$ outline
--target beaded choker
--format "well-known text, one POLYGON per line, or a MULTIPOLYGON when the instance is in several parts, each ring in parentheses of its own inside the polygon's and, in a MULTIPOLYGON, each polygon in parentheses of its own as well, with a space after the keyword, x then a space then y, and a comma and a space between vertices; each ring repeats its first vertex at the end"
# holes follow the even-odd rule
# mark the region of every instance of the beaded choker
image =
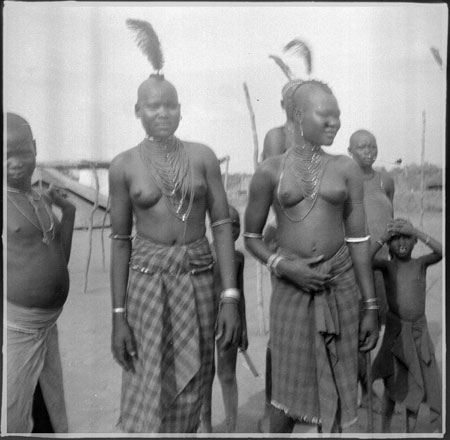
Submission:
POLYGON ((182 142, 177 138, 172 136, 164 140, 146 136, 146 138, 139 146, 139 151, 142 159, 149 170, 152 178, 165 197, 169 210, 178 218, 185 223, 189 215, 193 204, 192 175, 189 159, 182 142))

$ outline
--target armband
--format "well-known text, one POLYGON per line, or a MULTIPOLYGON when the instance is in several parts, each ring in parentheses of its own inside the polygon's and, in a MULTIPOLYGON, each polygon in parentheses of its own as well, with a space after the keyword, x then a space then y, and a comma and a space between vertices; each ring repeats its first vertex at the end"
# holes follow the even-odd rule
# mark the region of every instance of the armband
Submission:
POLYGON ((368 235, 364 237, 345 237, 345 241, 348 243, 358 243, 366 241, 370 239, 370 235, 368 235))
POLYGON ((229 223, 232 223, 232 219, 230 218, 226 218, 224 219, 218 220, 210 224, 211 228, 215 228, 215 227, 229 223))
POLYGON ((115 234, 111 233, 108 237, 114 240, 131 241, 133 237, 131 235, 127 235, 115 234))
POLYGON ((112 309, 112 313, 116 314, 117 313, 125 313, 125 308, 121 307, 117 307, 119 308, 114 308, 112 309))
POLYGON ((241 235, 246 238, 263 239, 263 234, 253 233, 249 232, 245 232, 241 235))

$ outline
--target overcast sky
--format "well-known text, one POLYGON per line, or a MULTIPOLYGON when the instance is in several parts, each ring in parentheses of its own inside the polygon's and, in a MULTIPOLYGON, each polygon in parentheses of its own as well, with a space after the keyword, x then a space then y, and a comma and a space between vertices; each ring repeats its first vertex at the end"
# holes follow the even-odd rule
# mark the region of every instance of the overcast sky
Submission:
POLYGON ((150 21, 160 38, 166 60, 164 74, 177 87, 183 116, 177 135, 183 139, 202 142, 210 146, 219 157, 231 155, 230 172, 252 172, 253 142, 249 115, 242 84, 247 83, 254 108, 260 147, 267 129, 285 122, 280 106, 281 89, 287 79, 268 56, 274 54, 281 56, 298 76, 306 77, 303 61, 282 52, 284 45, 294 38, 300 38, 310 45, 313 59, 312 77, 327 82, 334 92, 340 105, 342 126, 329 152, 346 155, 349 135, 358 128, 366 128, 374 133, 378 140, 380 166, 399 158, 406 164, 420 161, 422 130, 422 111, 426 112, 426 161, 443 165, 444 153, 448 12, 446 4, 389 3, 163 3, 25 2, 6 2, 4 8, 4 109, 21 114, 31 123, 37 142, 39 160, 82 159, 109 160, 121 151, 135 146, 143 138, 143 128, 133 114, 137 87, 153 70, 135 43, 134 36, 124 23, 127 18, 138 18, 150 21), (438 48, 443 61, 442 70, 431 55, 430 46, 438 48))

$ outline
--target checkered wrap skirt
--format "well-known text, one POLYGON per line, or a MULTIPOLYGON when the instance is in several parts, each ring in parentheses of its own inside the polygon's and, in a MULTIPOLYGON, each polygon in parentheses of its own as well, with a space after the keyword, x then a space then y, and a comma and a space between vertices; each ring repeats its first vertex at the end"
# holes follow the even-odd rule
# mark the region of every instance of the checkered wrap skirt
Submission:
POLYGON ((216 313, 216 303, 214 298, 212 269, 214 262, 207 239, 203 238, 184 246, 163 246, 137 236, 134 241, 130 264, 127 298, 127 320, 135 336, 137 345, 137 357, 134 373, 123 370, 120 414, 118 426, 126 432, 146 433, 157 432, 189 433, 197 430, 204 391, 210 380, 214 355, 214 332, 216 313))
POLYGON ((427 321, 425 315, 414 321, 404 321, 392 312, 387 312, 386 327, 382 343, 372 368, 372 376, 373 380, 383 377, 385 388, 391 399, 405 405, 407 409, 417 414, 421 403, 425 402, 430 408, 430 420, 433 425, 440 416, 442 411, 441 386, 440 374, 435 357, 434 348, 428 330, 427 321))
POLYGON ((345 428, 357 420, 357 369, 359 318, 358 291, 347 246, 343 245, 331 259, 318 264, 317 269, 331 272, 332 278, 324 290, 313 295, 305 292, 285 279, 273 277, 273 288, 270 313, 270 335, 272 355, 272 404, 299 422, 317 424, 322 427, 322 432, 330 432, 334 421, 345 428))

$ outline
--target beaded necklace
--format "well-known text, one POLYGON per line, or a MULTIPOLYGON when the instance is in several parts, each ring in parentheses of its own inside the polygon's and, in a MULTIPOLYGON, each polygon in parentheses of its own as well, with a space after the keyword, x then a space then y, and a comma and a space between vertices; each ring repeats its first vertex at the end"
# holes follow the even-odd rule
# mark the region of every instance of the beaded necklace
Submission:
POLYGON ((44 205, 49 221, 50 225, 48 229, 45 228, 43 219, 39 211, 39 206, 36 202, 40 201, 43 196, 32 189, 25 191, 11 188, 7 188, 7 192, 10 193, 20 194, 24 195, 33 208, 34 212, 39 224, 36 224, 25 212, 9 194, 6 195, 8 199, 21 215, 33 225, 37 229, 42 232, 43 236, 42 241, 44 244, 49 245, 50 241, 53 241, 55 237, 55 227, 53 217, 53 213, 44 201, 44 205))
POLYGON ((173 136, 164 141, 147 136, 139 146, 139 150, 141 158, 148 168, 152 178, 165 197, 166 202, 169 209, 175 216, 183 222, 185 222, 189 216, 193 203, 193 178, 188 156, 185 150, 183 143, 177 138, 173 136))
POLYGON ((322 151, 319 145, 316 145, 311 148, 305 148, 305 146, 294 145, 287 153, 284 158, 277 190, 277 195, 278 201, 283 212, 291 222, 300 222, 304 220, 311 211, 317 201, 321 180, 323 176, 324 170, 328 160, 323 158, 322 151), (289 215, 280 199, 281 186, 284 175, 287 170, 292 172, 295 182, 301 189, 304 199, 311 200, 312 202, 307 212, 301 218, 294 218, 289 215), (286 168, 287 162, 290 165, 286 168), (292 159, 288 161, 288 157, 292 159))

